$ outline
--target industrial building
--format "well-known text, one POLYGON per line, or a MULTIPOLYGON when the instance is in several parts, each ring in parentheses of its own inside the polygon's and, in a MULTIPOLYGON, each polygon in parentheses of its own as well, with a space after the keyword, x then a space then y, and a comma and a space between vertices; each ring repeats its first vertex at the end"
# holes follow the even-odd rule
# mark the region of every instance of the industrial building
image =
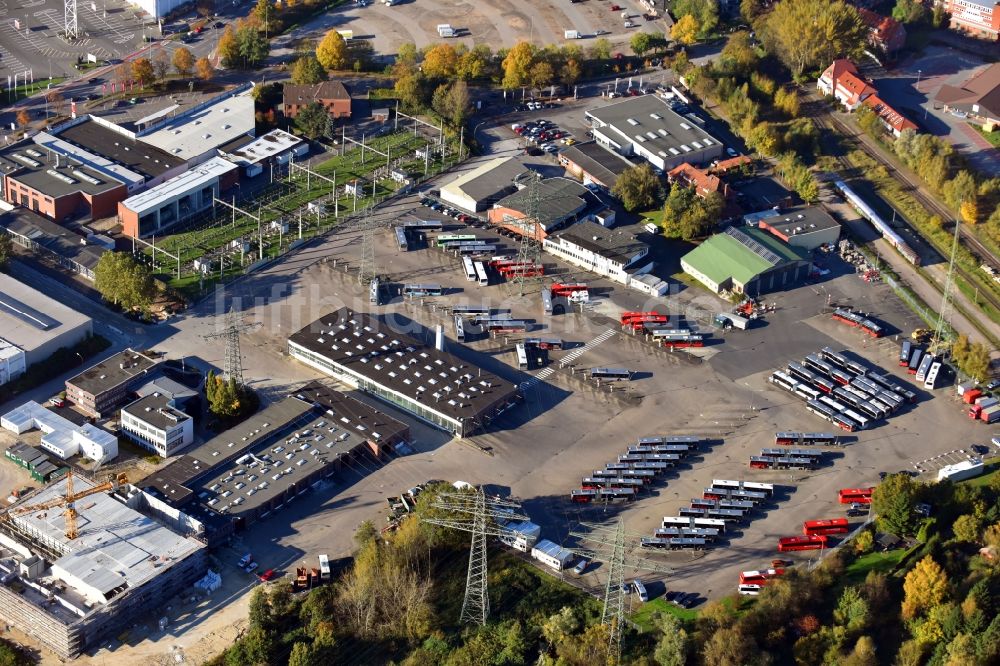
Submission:
POLYGON ((205 537, 211 545, 224 541, 230 534, 264 518, 359 456, 377 459, 397 444, 410 438, 408 428, 394 419, 334 390, 317 383, 310 383, 292 396, 272 404, 242 423, 192 450, 149 476, 144 482, 144 489, 153 496, 191 515, 208 526, 205 537))
POLYGON ((822 246, 834 247, 840 236, 842 226, 822 208, 815 206, 801 206, 788 209, 772 209, 744 217, 744 221, 754 220, 758 228, 769 232, 793 247, 810 252, 822 246))
POLYGON ((594 141, 575 144, 562 150, 558 154, 559 163, 573 176, 580 179, 584 185, 596 185, 609 192, 614 186, 618 177, 634 164, 615 152, 609 150, 594 141))
POLYGON ((89 415, 99 418, 107 416, 127 401, 130 392, 149 377, 150 372, 160 364, 160 360, 148 357, 131 349, 126 349, 65 381, 67 399, 89 415))
POLYGON ((0 232, 5 232, 10 235, 14 243, 90 280, 94 281, 94 272, 101 256, 114 245, 114 241, 101 235, 93 234, 82 235, 26 209, 15 209, 9 212, 0 213, 0 232))
POLYGON ((488 161, 440 188, 440 197, 443 202, 472 213, 490 208, 495 203, 504 197, 517 191, 514 180, 530 170, 538 171, 538 165, 533 165, 518 157, 502 157, 488 161))
POLYGON ((950 29, 966 33, 972 36, 995 41, 1000 37, 1000 0, 932 0, 933 5, 942 7, 950 19, 950 29))
POLYGON ((275 129, 259 137, 243 136, 220 147, 219 151, 220 155, 242 168, 245 176, 252 178, 263 173, 265 165, 286 164, 291 160, 305 156, 309 150, 309 143, 281 129, 275 129))
POLYGON ((791 286, 808 275, 810 264, 807 253, 786 243, 767 231, 751 227, 739 229, 731 227, 723 233, 715 234, 680 259, 682 269, 715 293, 727 291, 757 295, 791 286))
POLYGON ((99 465, 114 459, 118 454, 118 441, 115 435, 97 426, 87 423, 78 425, 32 400, 0 417, 0 427, 19 435, 32 430, 42 431, 40 446, 47 451, 64 460, 78 454, 85 456, 99 465))
POLYGON ((494 203, 487 215, 491 224, 541 240, 553 231, 577 220, 590 205, 588 190, 575 181, 565 178, 546 178, 537 183, 537 209, 533 218, 536 222, 526 225, 521 222, 531 214, 531 205, 529 189, 526 184, 518 184, 518 190, 494 203))
POLYGON ((28 471, 33 479, 41 483, 45 483, 58 476, 65 473, 69 469, 65 465, 53 463, 47 455, 35 447, 22 443, 16 443, 4 451, 5 457, 28 471))
POLYGON ((647 161, 654 167, 667 171, 682 163, 707 163, 723 154, 724 146, 720 141, 707 133, 693 116, 682 116, 656 95, 640 95, 588 111, 584 114, 591 124, 595 142, 624 156, 635 156, 647 161))
POLYGON ((237 165, 220 157, 214 157, 156 186, 122 201, 117 205, 118 217, 126 236, 139 237, 161 234, 174 225, 187 220, 211 208, 220 194, 236 185, 239 179, 239 169, 237 165))
POLYGON ((99 484, 74 474, 71 497, 65 477, 15 504, 0 524, 0 619, 37 639, 64 659, 74 658, 88 648, 123 631, 179 593, 185 592, 207 571, 207 548, 193 537, 180 535, 139 510, 142 503, 139 491, 125 485, 99 484), (71 525, 68 514, 59 508, 73 500, 75 519, 71 525))
POLYGON ((460 437, 465 437, 488 426, 490 422, 520 399, 515 385, 459 358, 419 341, 407 334, 379 321, 370 315, 342 308, 315 321, 288 338, 288 351, 290 356, 367 393, 383 400, 434 426, 460 437))
POLYGON ((543 249, 576 266, 626 285, 633 276, 647 272, 652 268, 652 262, 648 260, 649 246, 629 231, 618 229, 612 230, 590 220, 585 220, 574 225, 545 239, 543 249))
POLYGON ((165 458, 175 455, 193 443, 193 420, 189 415, 177 408, 173 398, 154 391, 121 408, 120 431, 133 442, 165 458))
POLYGON ((62 347, 72 347, 92 334, 92 320, 44 294, 5 274, 0 274, 0 386, 24 373, 31 365, 46 359, 62 347))

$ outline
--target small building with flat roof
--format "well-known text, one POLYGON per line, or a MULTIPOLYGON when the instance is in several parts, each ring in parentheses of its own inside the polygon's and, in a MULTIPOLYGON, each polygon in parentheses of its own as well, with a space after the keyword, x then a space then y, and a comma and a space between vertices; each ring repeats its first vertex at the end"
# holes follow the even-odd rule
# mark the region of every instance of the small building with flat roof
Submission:
POLYGON ((64 460, 81 453, 98 464, 112 460, 118 456, 118 440, 113 434, 89 423, 78 425, 32 400, 0 417, 0 426, 9 431, 18 434, 37 429, 43 433, 40 444, 42 448, 64 460))
POLYGON ((573 176, 580 179, 585 186, 594 184, 609 192, 614 186, 618 177, 628 169, 635 165, 619 154, 606 148, 595 141, 582 142, 563 149, 558 154, 559 163, 573 176))
POLYGON ((131 349, 126 349, 89 368, 83 372, 65 381, 67 399, 89 415, 99 418, 109 415, 128 400, 129 394, 148 378, 151 372, 162 362, 158 359, 151 358, 131 349))
POLYGON ((121 408, 120 430, 128 438, 140 446, 165 458, 175 455, 193 443, 193 420, 189 415, 177 408, 172 397, 154 391, 121 408))
POLYGON ((342 427, 349 429, 366 438, 374 454, 379 455, 393 453, 397 444, 408 444, 411 438, 409 426, 362 401, 315 380, 307 384, 295 392, 295 397, 311 402, 342 427))
POLYGON ((313 322, 288 338, 288 351, 290 356, 367 393, 387 402, 432 425, 460 437, 465 437, 488 426, 495 418, 520 400, 516 387, 511 383, 464 360, 419 341, 403 331, 381 322, 368 314, 342 308, 313 322))
POLYGON ((766 231, 751 227, 740 228, 730 227, 725 232, 713 235, 680 259, 682 269, 715 293, 729 291, 751 295, 758 295, 791 286, 808 275, 810 264, 807 252, 788 244, 766 231))
POLYGON ((29 471, 33 479, 41 483, 46 483, 58 475, 65 474, 68 469, 64 464, 54 464, 47 455, 35 447, 22 443, 17 443, 5 450, 4 455, 14 463, 29 471))
POLYGON ((630 231, 619 229, 609 229, 590 220, 585 220, 546 238, 543 245, 544 250, 553 254, 576 266, 623 284, 628 284, 630 276, 646 272, 652 268, 652 262, 648 260, 649 246, 630 231))
POLYGON ((791 246, 810 252, 824 245, 833 247, 841 235, 841 225, 823 209, 817 206, 802 206, 784 210, 771 210, 772 215, 757 218, 757 227, 771 233, 791 246))
POLYGON ((439 196, 443 202, 472 213, 487 209, 504 197, 516 191, 515 179, 533 168, 519 157, 503 157, 490 160, 441 187, 439 196))
POLYGON ((29 210, 20 208, 4 213, 0 212, 0 231, 6 231, 12 238, 13 242, 46 258, 69 270, 77 273, 90 280, 94 280, 94 271, 100 258, 108 249, 98 242, 99 238, 92 236, 84 236, 29 210))
POLYGON ((128 198, 118 204, 118 217, 125 235, 138 238, 160 233, 173 226, 209 209, 221 192, 233 187, 239 181, 239 171, 237 165, 221 157, 214 157, 173 178, 141 193, 128 198))
POLYGON ((17 377, 33 364, 45 360, 61 347, 71 347, 92 334, 92 320, 33 288, 8 275, 0 274, 0 385, 17 377))
POLYGON ((272 164, 286 164, 292 159, 305 156, 309 150, 309 143, 281 129, 275 129, 259 137, 241 137, 218 148, 221 156, 241 167, 247 177, 255 177, 263 172, 265 165, 272 164))

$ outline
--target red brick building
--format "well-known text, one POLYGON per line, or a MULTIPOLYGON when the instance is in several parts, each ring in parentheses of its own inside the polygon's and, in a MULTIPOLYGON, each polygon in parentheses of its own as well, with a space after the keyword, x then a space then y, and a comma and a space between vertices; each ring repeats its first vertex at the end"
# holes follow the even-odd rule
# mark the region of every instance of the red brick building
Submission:
POLYGON ((906 30, 902 23, 894 19, 863 8, 858 8, 858 12, 868 28, 868 41, 870 46, 890 56, 904 47, 906 38, 906 30))
POLYGON ((285 85, 283 92, 283 113, 288 118, 295 118, 300 110, 311 103, 316 102, 323 106, 334 119, 351 118, 351 98, 347 89, 340 81, 327 81, 313 85, 285 85))
POLYGON ((935 0, 934 4, 943 8, 951 17, 950 25, 952 29, 964 32, 973 36, 987 39, 996 40, 1000 37, 1000 0, 935 0))

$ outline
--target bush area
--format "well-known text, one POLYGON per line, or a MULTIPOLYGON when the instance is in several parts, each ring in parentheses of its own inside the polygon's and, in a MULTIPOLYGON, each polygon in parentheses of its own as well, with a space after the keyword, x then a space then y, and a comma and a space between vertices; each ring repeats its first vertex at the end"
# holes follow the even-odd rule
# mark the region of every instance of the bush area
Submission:
POLYGON ((91 335, 71 348, 61 347, 48 358, 31 365, 24 374, 12 381, 0 387, 0 403, 11 399, 20 393, 30 390, 40 385, 71 368, 83 365, 87 359, 96 355, 109 347, 112 343, 100 335, 91 335))

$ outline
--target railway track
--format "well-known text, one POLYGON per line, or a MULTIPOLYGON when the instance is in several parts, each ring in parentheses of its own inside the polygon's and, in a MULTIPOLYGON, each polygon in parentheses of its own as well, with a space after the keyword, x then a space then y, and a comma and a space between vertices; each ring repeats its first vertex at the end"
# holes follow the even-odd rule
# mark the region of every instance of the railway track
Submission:
MULTIPOLYGON (((866 155, 885 168, 888 173, 903 186, 923 207, 945 219, 954 218, 951 212, 938 202, 924 195, 912 181, 900 172, 888 161, 883 158, 845 124, 830 114, 812 116, 814 124, 821 129, 835 129, 849 139, 854 139, 856 144, 866 155)), ((988 257, 990 262, 995 268, 998 264, 990 251, 970 233, 959 226, 959 239, 968 247, 974 249, 980 260, 985 262, 984 257, 988 257)), ((897 210, 896 214, 904 221, 908 230, 915 238, 919 238, 923 246, 947 260, 947 256, 940 252, 930 243, 923 238, 909 220, 897 210)), ((993 294, 984 290, 979 290, 978 296, 1000 313, 1000 300, 993 294)), ((975 285, 975 277, 966 269, 956 263, 955 272, 971 285, 975 285)), ((834 158, 846 170, 852 170, 856 168, 845 156, 839 155, 834 158)), ((943 291, 945 284, 937 283, 938 288, 943 291)), ((956 219, 954 224, 961 224, 956 219)), ((886 202, 891 208, 896 209, 886 202)))

